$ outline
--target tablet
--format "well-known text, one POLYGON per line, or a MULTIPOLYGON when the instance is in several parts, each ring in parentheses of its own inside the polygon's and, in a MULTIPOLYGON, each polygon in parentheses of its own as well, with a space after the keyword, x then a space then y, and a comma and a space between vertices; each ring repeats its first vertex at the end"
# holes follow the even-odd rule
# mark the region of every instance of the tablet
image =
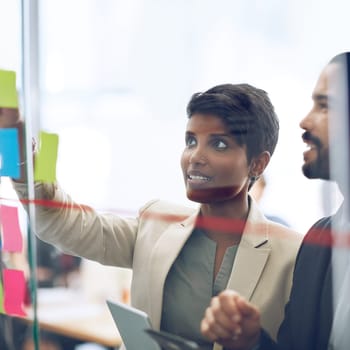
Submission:
POLYGON ((107 300, 107 304, 120 334, 126 350, 161 350, 156 341, 151 338, 145 331, 145 329, 151 329, 152 327, 149 317, 146 313, 123 303, 107 300))
POLYGON ((201 349, 199 345, 195 342, 176 335, 174 335, 170 333, 162 331, 156 331, 152 329, 146 329, 145 332, 151 336, 149 337, 151 337, 156 340, 163 350, 199 350, 201 349))

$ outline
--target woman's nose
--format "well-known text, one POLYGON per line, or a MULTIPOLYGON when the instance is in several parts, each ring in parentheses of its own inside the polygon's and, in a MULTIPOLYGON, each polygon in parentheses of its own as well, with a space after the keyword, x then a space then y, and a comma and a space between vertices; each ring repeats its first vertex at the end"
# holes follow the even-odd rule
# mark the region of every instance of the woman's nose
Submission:
POLYGON ((192 152, 190 156, 190 163, 195 164, 205 164, 207 160, 207 159, 206 155, 203 149, 199 147, 194 148, 196 149, 192 149, 192 152))

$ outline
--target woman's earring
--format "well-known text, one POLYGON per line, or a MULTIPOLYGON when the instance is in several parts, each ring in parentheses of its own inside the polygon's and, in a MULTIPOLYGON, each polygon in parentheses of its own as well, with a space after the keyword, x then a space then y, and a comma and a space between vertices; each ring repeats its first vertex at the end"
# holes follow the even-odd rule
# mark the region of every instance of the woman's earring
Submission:
POLYGON ((258 176, 253 175, 251 176, 250 177, 251 182, 255 183, 254 182, 260 177, 258 176))

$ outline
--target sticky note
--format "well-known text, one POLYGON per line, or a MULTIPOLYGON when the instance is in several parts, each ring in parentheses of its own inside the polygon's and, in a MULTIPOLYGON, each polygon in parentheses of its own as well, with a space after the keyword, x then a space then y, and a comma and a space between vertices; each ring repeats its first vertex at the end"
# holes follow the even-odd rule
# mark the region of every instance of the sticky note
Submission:
POLYGON ((3 292, 3 287, 1 282, 1 278, 0 280, 0 313, 5 313, 4 307, 3 292))
POLYGON ((58 142, 59 138, 57 134, 52 134, 44 132, 40 132, 39 139, 39 150, 35 158, 35 162, 34 177, 35 181, 41 181, 49 183, 52 183, 56 181, 56 167, 58 148, 58 142))
POLYGON ((0 176, 8 176, 16 179, 20 177, 19 156, 18 131, 16 128, 9 128, 7 129, 0 129, 0 176))
POLYGON ((7 314, 12 315, 25 316, 26 314, 23 307, 24 303, 26 287, 25 279, 23 271, 19 270, 7 269, 3 269, 3 277, 4 299, 4 309, 7 314))
POLYGON ((23 243, 22 236, 19 224, 18 209, 17 207, 2 205, 0 205, 0 222, 2 227, 3 239, 3 250, 11 252, 21 252, 23 247, 23 243))
POLYGON ((13 108, 17 108, 18 106, 18 99, 16 87, 16 73, 13 71, 0 70, 0 107, 13 108))

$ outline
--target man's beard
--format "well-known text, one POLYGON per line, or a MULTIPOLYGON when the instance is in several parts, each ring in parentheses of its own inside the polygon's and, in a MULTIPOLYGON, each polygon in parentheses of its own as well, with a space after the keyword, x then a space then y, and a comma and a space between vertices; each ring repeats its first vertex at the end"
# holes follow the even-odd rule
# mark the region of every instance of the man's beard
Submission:
POLYGON ((329 157, 328 149, 325 149, 320 139, 311 134, 309 131, 305 131, 302 136, 302 139, 306 142, 311 141, 316 149, 317 155, 316 160, 312 162, 304 163, 302 167, 303 174, 310 179, 319 179, 330 180, 329 157))
POLYGON ((315 161, 303 164, 302 169, 304 176, 305 176, 310 179, 319 179, 328 180, 330 179, 329 168, 329 160, 328 155, 324 154, 322 154, 322 150, 318 146, 317 148, 317 157, 315 161))

